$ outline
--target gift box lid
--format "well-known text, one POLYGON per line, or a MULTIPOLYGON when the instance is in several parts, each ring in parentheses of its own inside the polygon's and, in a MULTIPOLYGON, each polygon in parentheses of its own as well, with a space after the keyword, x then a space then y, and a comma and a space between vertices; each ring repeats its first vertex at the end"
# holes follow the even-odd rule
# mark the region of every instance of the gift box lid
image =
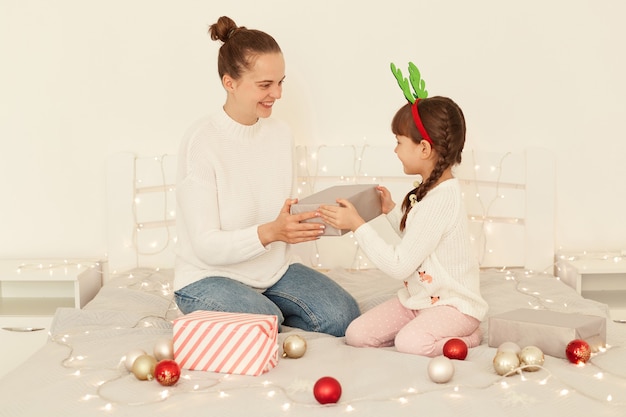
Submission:
POLYGON ((556 327, 561 327, 574 328, 583 326, 589 323, 597 323, 599 319, 606 320, 606 318, 598 316, 586 315, 575 313, 567 313, 548 310, 526 309, 515 309, 507 312, 492 316, 491 319, 499 319, 548 325, 556 327))
POLYGON ((262 328, 265 332, 277 331, 277 317, 274 315, 269 315, 246 313, 237 313, 214 311, 207 311, 200 310, 175 318, 173 321, 174 329, 184 327, 192 323, 204 323, 207 325, 243 328, 256 327, 262 328))
POLYGON ((350 200, 354 203, 353 198, 358 198, 361 193, 374 190, 375 191, 378 184, 347 184, 345 185, 338 185, 330 187, 303 198, 299 200, 298 205, 320 204, 337 205, 336 200, 338 198, 344 198, 350 200))

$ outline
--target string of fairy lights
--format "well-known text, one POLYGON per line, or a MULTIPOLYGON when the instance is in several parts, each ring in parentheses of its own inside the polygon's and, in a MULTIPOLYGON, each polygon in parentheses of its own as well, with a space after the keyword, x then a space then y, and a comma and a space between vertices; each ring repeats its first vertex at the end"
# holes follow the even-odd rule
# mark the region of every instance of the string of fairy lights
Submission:
MULTIPOLYGON (((364 160, 374 160, 382 154, 393 154, 392 148, 364 145, 360 146, 354 145, 328 146, 298 146, 295 153, 297 181, 294 197, 302 198, 324 188, 334 185, 365 184, 382 184, 390 189, 395 200, 399 202, 412 187, 418 177, 410 177, 401 172, 399 160, 388 162, 394 166, 369 165, 364 168, 364 160), (367 170, 376 169, 376 176, 367 170)), ((143 158, 141 166, 135 162, 133 184, 132 216, 134 225, 127 249, 133 252, 138 267, 144 262, 162 256, 172 256, 175 239, 173 228, 175 220, 175 208, 174 199, 175 177, 165 169, 171 154, 152 158, 143 158)), ((518 191, 523 185, 501 182, 503 167, 510 153, 506 153, 487 167, 482 167, 472 150, 470 156, 473 178, 466 178, 462 183, 464 197, 477 202, 480 208, 478 213, 473 213, 468 216, 472 225, 472 238, 481 266, 487 257, 492 256, 495 247, 504 252, 501 241, 488 248, 494 224, 506 227, 524 227, 524 218, 519 216, 507 217, 493 216, 492 211, 511 189, 518 191), (489 176, 486 182, 484 171, 489 176), (483 194, 486 188, 489 192, 483 194)), ((322 269, 334 268, 338 262, 346 266, 345 259, 351 259, 349 267, 356 270, 372 268, 371 263, 364 255, 352 233, 333 238, 333 242, 317 241, 302 246, 307 248, 306 253, 299 252, 310 265, 322 269), (338 250, 324 249, 331 246, 338 246, 338 250), (335 258, 340 252, 342 257, 340 262, 335 258)))
MULTIPOLYGON (((309 395, 314 382, 296 377, 288 384, 274 382, 271 372, 244 384, 238 376, 183 370, 180 381, 173 387, 163 387, 157 384, 143 384, 144 389, 130 397, 123 388, 133 376, 124 366, 124 356, 115 359, 115 365, 102 366, 102 358, 92 357, 79 349, 82 338, 88 337, 89 331, 79 330, 50 335, 51 341, 67 348, 67 353, 60 365, 77 377, 87 374, 103 375, 79 401, 96 402, 104 412, 113 412, 120 407, 160 403, 181 396, 200 394, 211 400, 235 404, 240 398, 237 394, 252 390, 276 407, 277 412, 326 407, 315 402, 309 395)), ((619 354, 626 346, 607 346, 594 352, 590 361, 581 366, 594 383, 586 390, 572 383, 566 374, 555 374, 548 365, 541 366, 540 371, 531 373, 520 367, 503 376, 493 373, 487 382, 476 383, 466 380, 458 380, 442 385, 428 383, 426 375, 422 385, 400 387, 396 393, 380 395, 374 389, 365 395, 343 399, 334 406, 347 415, 356 415, 375 403, 402 406, 416 403, 426 396, 437 395, 457 401, 471 401, 477 391, 492 391, 505 406, 528 405, 532 400, 521 386, 531 385, 545 390, 549 399, 556 400, 579 395, 599 404, 618 408, 626 405, 626 375, 619 374, 599 360, 605 355, 619 354)), ((140 257, 157 255, 170 250, 173 237, 170 230, 175 214, 170 198, 163 196, 163 205, 157 218, 148 220, 140 219, 140 207, 146 194, 156 192, 167 194, 173 192, 173 183, 167 175, 162 156, 153 159, 159 167, 162 185, 142 187, 144 181, 135 169, 133 204, 134 228, 132 242, 140 268, 140 257), (141 235, 145 230, 164 228, 163 241, 154 240, 143 246, 141 235)), ((321 180, 349 184, 363 182, 398 183, 408 178, 398 176, 376 177, 364 172, 362 162, 369 149, 367 145, 348 147, 353 156, 351 175, 334 177, 326 175, 326 167, 318 156, 327 146, 300 149, 298 195, 304 196, 316 190, 321 180)), ((107 278, 121 287, 148 291, 167 300, 167 308, 160 314, 142 317, 129 327, 136 329, 167 329, 178 312, 173 301, 171 279, 146 266, 127 273, 116 273, 107 278)), ((555 302, 532 287, 532 277, 551 278, 552 264, 544 271, 538 272, 504 267, 498 271, 503 280, 511 282, 515 291, 530 297, 532 308, 555 309, 555 302)), ((508 154, 504 154, 499 164, 489 167, 495 176, 495 192, 488 201, 479 200, 483 211, 481 218, 470 219, 482 225, 481 234, 473 237, 482 243, 483 254, 489 252, 487 228, 491 220, 491 209, 495 201, 505 197, 500 185, 500 172, 508 154)), ((354 242, 351 269, 372 267, 354 242)), ((54 270, 79 265, 69 261, 58 264, 24 264, 21 269, 34 268, 54 270)), ((327 267, 319 247, 315 246, 312 265, 321 268, 327 267)), ((606 255, 607 262, 626 262, 620 256, 606 255)), ((508 218, 500 221, 523 224, 522 218, 508 218)), ((565 311, 569 307, 564 304, 556 307, 565 311)), ((411 187, 412 179, 408 179, 407 191, 411 187)))
MULTIPOLYGON (((180 381, 174 386, 164 387, 154 382, 141 382, 143 389, 138 390, 135 378, 124 366, 125 356, 101 358, 84 351, 82 343, 91 344, 93 329, 64 332, 51 335, 51 341, 65 347, 68 353, 60 362, 75 377, 85 376, 87 380, 94 381, 90 392, 84 393, 80 401, 94 403, 104 411, 113 412, 120 407, 131 407, 158 403, 189 395, 202 395, 208 401, 216 401, 233 407, 244 393, 252 391, 257 399, 265 400, 279 412, 293 411, 326 407, 315 402, 310 395, 314 381, 295 375, 289 383, 274 382, 272 372, 253 378, 207 372, 182 370, 180 381), (131 395, 128 391, 128 383, 135 383, 131 395)), ((623 355, 624 347, 607 345, 597 349, 588 363, 574 366, 594 382, 585 389, 572 382, 570 373, 559 370, 556 374, 547 362, 539 371, 526 372, 523 365, 504 375, 490 374, 477 379, 456 379, 446 384, 429 383, 425 374, 421 384, 399 387, 396 393, 380 394, 373 384, 371 393, 341 400, 332 406, 349 415, 358 415, 374 404, 385 404, 391 406, 406 406, 420 401, 424 397, 435 395, 452 399, 457 403, 472 400, 479 391, 487 391, 505 405, 530 404, 533 400, 526 391, 541 389, 549 401, 563 400, 573 396, 581 396, 600 405, 619 408, 626 405, 626 377, 601 361, 603 355, 623 355)), ((178 313, 172 299, 171 277, 147 269, 112 277, 118 287, 140 289, 162 297, 167 307, 160 313, 143 316, 128 326, 118 326, 121 338, 129 328, 149 332, 155 329, 155 335, 163 334, 161 330, 170 328, 172 320, 178 313)), ((516 291, 528 297, 531 308, 567 310, 567 303, 559 303, 544 294, 534 285, 541 280, 550 279, 551 275, 523 270, 502 269, 494 272, 516 291)))

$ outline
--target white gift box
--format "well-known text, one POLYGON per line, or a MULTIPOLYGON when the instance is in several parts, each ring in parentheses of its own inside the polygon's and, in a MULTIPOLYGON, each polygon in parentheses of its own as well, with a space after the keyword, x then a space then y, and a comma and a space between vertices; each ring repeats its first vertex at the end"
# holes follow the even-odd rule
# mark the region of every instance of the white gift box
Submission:
POLYGON ((513 342, 522 348, 532 345, 539 347, 544 354, 560 358, 565 358, 566 347, 572 340, 579 339, 586 340, 590 345, 599 346, 604 346, 606 342, 606 318, 598 316, 585 315, 574 313, 565 313, 546 310, 524 309, 518 309, 489 317, 489 323, 488 342, 490 347, 497 347, 506 342, 513 342))
MULTIPOLYGON (((352 184, 350 185, 343 185, 333 186, 304 198, 300 199, 297 204, 291 206, 291 213, 294 214, 318 210, 319 205, 331 205, 338 206, 337 199, 342 198, 351 202, 355 207, 362 218, 367 222, 382 214, 380 197, 376 188, 378 184, 352 184)), ((340 230, 327 225, 322 236, 340 236, 346 233, 348 230, 340 230)), ((320 217, 307 220, 308 222, 324 223, 320 217)))
POLYGON ((277 317, 273 315, 203 311, 196 311, 175 319, 173 325, 173 335, 174 358, 183 369, 201 370, 221 373, 251 375, 257 376, 270 370, 278 364, 277 317))

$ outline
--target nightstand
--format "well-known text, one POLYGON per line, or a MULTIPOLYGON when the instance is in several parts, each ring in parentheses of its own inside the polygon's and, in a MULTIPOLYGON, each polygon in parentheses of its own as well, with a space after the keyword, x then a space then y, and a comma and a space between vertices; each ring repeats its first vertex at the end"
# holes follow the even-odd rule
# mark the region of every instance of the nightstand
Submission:
POLYGON ((564 253, 557 256, 556 275, 564 282, 569 285, 585 298, 592 299, 607 304, 611 312, 611 318, 616 321, 626 321, 626 256, 621 253, 564 253))
POLYGON ((45 344, 55 312, 59 307, 81 308, 94 297, 102 286, 103 276, 103 262, 91 260, 68 260, 48 259, 46 260, 0 260, 0 377, 12 370, 45 344))

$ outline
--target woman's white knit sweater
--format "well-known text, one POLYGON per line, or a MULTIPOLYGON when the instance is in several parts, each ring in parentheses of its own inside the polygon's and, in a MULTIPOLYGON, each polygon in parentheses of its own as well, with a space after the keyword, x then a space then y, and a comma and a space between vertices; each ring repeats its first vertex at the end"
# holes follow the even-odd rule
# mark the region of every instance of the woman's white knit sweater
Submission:
POLYGON ((207 276, 229 277, 255 288, 268 288, 282 277, 289 265, 287 244, 283 242, 274 242, 264 247, 261 243, 257 231, 258 225, 275 220, 285 200, 291 196, 293 181, 293 140, 289 127, 273 118, 260 119, 252 126, 238 124, 222 110, 202 119, 192 126, 183 139, 179 153, 176 191, 177 203, 176 223, 177 233, 177 254, 174 285, 177 290, 207 276))
POLYGON ((399 299, 405 307, 416 310, 441 305, 453 306, 463 313, 482 320, 487 313, 488 305, 480 294, 478 263, 471 247, 466 215, 461 196, 460 187, 457 179, 451 179, 441 183, 427 193, 425 197, 410 210, 403 233, 399 232, 399 225, 402 214, 398 204, 392 212, 388 213, 387 218, 396 231, 402 236, 401 242, 395 245, 390 244, 383 240, 368 222, 358 228, 354 234, 361 248, 367 256, 377 267, 390 276, 405 282, 405 287, 398 291, 399 299))

